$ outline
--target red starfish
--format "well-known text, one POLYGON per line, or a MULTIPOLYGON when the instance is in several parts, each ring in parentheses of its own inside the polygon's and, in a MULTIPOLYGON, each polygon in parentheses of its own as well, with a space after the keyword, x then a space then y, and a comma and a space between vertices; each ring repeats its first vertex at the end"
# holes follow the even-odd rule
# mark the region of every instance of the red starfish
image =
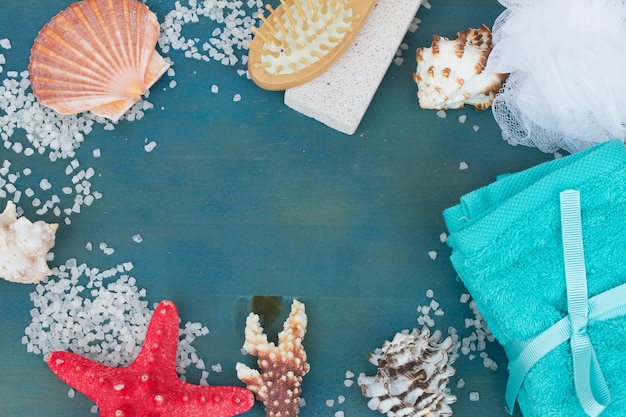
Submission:
POLYGON ((228 417, 243 413, 250 409, 254 403, 253 395, 248 389, 232 386, 202 386, 186 383, 179 379, 176 373, 175 366, 178 337, 178 314, 175 305, 170 301, 163 301, 157 307, 150 322, 143 346, 138 356, 127 368, 113 368, 92 361, 75 354, 66 352, 52 352, 47 359, 49 368, 61 379, 93 400, 99 408, 101 417, 228 417))

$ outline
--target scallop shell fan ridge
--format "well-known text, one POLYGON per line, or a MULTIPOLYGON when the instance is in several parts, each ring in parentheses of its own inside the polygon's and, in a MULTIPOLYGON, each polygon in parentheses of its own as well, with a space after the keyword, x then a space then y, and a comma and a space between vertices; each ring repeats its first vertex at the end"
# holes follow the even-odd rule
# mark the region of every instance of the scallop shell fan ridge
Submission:
POLYGON ((61 114, 75 114, 86 111, 117 121, 170 67, 155 49, 160 29, 156 15, 144 4, 135 0, 84 0, 74 3, 51 19, 40 31, 31 50, 29 69, 32 91, 41 104, 52 108, 61 114))

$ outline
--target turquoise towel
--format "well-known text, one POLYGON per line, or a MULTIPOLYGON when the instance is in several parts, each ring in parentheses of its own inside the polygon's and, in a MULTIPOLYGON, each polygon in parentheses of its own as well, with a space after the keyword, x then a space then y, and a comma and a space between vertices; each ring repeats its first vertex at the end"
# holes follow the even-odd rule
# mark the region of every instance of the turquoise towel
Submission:
MULTIPOLYGON (((567 304, 560 219, 559 193, 567 188, 580 190, 582 225, 589 298, 626 282, 626 148, 620 141, 609 141, 576 154, 542 164, 522 172, 500 177, 493 183, 462 197, 459 205, 445 210, 444 216, 449 232, 448 243, 452 249, 451 260, 460 277, 474 298, 492 333, 501 344, 506 345, 512 341, 527 341, 534 338, 567 314, 567 304)), ((569 343, 564 343, 537 362, 527 375, 518 396, 518 403, 525 417, 570 417, 585 416, 575 393, 572 371, 572 359, 569 343)), ((626 317, 622 317, 592 324, 588 331, 611 394, 611 402, 601 417, 626 416, 626 317)))

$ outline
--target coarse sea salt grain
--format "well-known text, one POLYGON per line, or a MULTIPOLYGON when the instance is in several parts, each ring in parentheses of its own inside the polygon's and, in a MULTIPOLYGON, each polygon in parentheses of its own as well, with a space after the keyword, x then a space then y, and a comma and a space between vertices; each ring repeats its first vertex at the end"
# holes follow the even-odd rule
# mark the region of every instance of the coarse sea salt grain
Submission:
POLYGON ((48 179, 45 178, 40 181, 39 186, 42 190, 48 190, 53 187, 52 186, 48 179))
POLYGON ((150 141, 144 145, 144 150, 149 153, 150 152, 151 152, 156 148, 157 144, 157 142, 155 141, 150 141))
POLYGON ((103 242, 102 242, 100 243, 99 244, 99 248, 104 254, 108 255, 112 255, 115 251, 113 248, 109 247, 107 243, 103 242))
POLYGON ((396 52, 395 54, 396 56, 393 61, 396 65, 400 66, 403 64, 404 60, 403 56, 403 51, 408 49, 409 47, 407 43, 403 42, 399 47, 396 52))

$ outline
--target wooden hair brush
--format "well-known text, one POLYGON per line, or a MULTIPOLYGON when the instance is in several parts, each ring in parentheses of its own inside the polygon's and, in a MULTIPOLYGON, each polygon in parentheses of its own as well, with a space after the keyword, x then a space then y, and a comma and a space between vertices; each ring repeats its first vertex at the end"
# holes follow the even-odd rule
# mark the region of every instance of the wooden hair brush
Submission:
POLYGON ((281 90, 294 87, 315 78, 336 61, 352 43, 376 3, 376 0, 280 0, 280 6, 275 9, 268 5, 266 7, 270 14, 267 18, 261 14, 259 17, 263 23, 260 28, 253 28, 255 35, 249 46, 248 69, 250 76, 257 85, 268 90, 281 90))

